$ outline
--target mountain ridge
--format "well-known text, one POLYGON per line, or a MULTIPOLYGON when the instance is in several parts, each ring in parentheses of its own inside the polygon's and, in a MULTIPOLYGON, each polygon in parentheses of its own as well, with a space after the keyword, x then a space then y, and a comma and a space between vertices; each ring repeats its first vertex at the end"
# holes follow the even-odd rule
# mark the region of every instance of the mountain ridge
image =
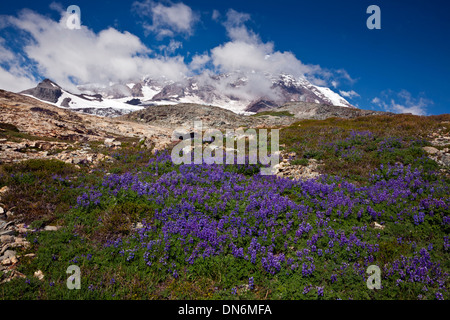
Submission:
POLYGON ((112 84, 105 86, 94 84, 79 85, 80 94, 75 94, 64 89, 56 83, 48 79, 43 80, 34 88, 21 91, 20 94, 28 95, 60 107, 91 114, 114 117, 143 109, 149 106, 185 103, 192 103, 202 105, 212 105, 241 114, 249 114, 256 113, 262 109, 277 108, 288 102, 304 102, 355 108, 349 102, 329 88, 315 86, 305 79, 284 74, 274 75, 268 74, 258 75, 235 72, 226 74, 189 77, 177 82, 162 78, 158 79, 144 78, 138 81, 112 84))

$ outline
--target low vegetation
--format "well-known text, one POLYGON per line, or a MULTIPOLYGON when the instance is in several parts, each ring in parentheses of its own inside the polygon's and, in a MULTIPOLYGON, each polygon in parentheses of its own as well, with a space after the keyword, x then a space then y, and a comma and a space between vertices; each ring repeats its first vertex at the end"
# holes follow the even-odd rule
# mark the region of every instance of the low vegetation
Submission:
POLYGON ((84 164, 77 166, 53 160, 33 160, 0 166, 0 188, 7 185, 10 189, 1 200, 6 209, 14 211, 15 217, 28 225, 27 239, 31 245, 18 253, 23 257, 15 268, 27 278, 16 278, 0 285, 0 299, 332 299, 449 299, 450 245, 450 179, 438 164, 426 156, 422 148, 430 144, 430 135, 438 130, 447 134, 450 127, 442 125, 450 116, 423 117, 400 115, 367 117, 350 120, 334 119, 301 121, 281 130, 280 142, 285 152, 293 154, 291 164, 305 165, 312 158, 323 161, 322 176, 316 180, 300 181, 259 175, 257 167, 249 165, 173 165, 170 159, 170 150, 153 155, 137 144, 124 143, 121 149, 108 151, 114 162, 104 162, 94 168, 84 164), (66 286, 70 264, 81 268, 81 290, 69 290, 66 286), (367 267, 377 265, 381 271, 381 289, 367 289, 367 267), (46 225, 63 226, 58 231, 43 231, 46 225), (32 276, 36 270, 44 272, 43 281, 32 276), (35 257, 24 257, 29 253, 36 253, 35 257))
POLYGON ((286 117, 293 117, 294 115, 288 111, 261 111, 263 112, 259 112, 251 116, 259 117, 257 116, 265 116, 270 115, 268 116, 286 117))

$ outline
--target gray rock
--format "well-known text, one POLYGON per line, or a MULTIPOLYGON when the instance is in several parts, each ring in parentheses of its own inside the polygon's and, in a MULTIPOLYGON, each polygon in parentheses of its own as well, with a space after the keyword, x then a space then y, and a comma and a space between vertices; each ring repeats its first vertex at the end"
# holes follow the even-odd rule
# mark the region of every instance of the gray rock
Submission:
POLYGON ((435 154, 439 153, 439 150, 436 148, 428 146, 424 147, 423 146, 423 150, 429 154, 435 154))
POLYGON ((110 138, 106 139, 105 138, 104 145, 109 148, 110 148, 114 146, 114 140, 116 139, 110 138))
POLYGON ((444 154, 441 159, 442 163, 446 166, 449 166, 450 168, 450 155, 446 154, 444 154))
POLYGON ((56 231, 60 229, 62 227, 58 226, 45 226, 44 230, 47 231, 56 231))
POLYGON ((14 242, 14 237, 10 235, 4 235, 0 236, 0 242, 3 243, 9 243, 14 242))
POLYGON ((16 255, 16 251, 12 250, 6 250, 3 255, 2 257, 5 259, 8 258, 15 257, 16 255))
POLYGON ((15 231, 13 230, 1 230, 0 232, 0 236, 7 235, 15 235, 15 231))

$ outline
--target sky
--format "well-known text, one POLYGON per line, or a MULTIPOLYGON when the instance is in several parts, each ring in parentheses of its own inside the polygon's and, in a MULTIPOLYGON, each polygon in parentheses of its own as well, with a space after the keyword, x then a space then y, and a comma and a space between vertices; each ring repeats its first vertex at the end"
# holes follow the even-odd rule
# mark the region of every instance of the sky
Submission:
POLYGON ((76 90, 77 84, 122 82, 146 76, 163 77, 175 80, 191 75, 218 73, 240 70, 257 72, 288 73, 298 77, 305 77, 316 85, 329 87, 358 108, 424 115, 450 113, 450 20, 448 16, 450 5, 449 1, 383 0, 279 0, 275 1, 255 0, 187 0, 183 1, 155 0, 116 1, 98 0, 43 1, 15 0, 0 3, 0 88, 16 92, 32 87, 45 78, 49 78, 68 90, 76 90), (68 28, 69 15, 67 9, 71 4, 80 7, 80 29, 68 28), (380 29, 368 29, 367 23, 374 11, 367 12, 369 5, 377 5, 380 10, 380 29))

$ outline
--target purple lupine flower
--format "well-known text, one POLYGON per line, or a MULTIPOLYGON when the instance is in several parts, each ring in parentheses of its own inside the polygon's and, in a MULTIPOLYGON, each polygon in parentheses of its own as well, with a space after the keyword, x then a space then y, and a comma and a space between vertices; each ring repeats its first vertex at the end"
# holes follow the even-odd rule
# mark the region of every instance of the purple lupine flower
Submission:
POLYGON ((337 277, 336 274, 332 274, 331 277, 331 282, 333 283, 337 281, 337 277))
POLYGON ((436 292, 435 296, 437 300, 444 300, 443 294, 440 292, 436 292))
POLYGON ((324 287, 318 287, 318 292, 317 290, 318 297, 323 297, 324 291, 324 287))
POLYGON ((249 289, 252 290, 254 289, 254 279, 255 278, 251 277, 249 279, 249 289))

